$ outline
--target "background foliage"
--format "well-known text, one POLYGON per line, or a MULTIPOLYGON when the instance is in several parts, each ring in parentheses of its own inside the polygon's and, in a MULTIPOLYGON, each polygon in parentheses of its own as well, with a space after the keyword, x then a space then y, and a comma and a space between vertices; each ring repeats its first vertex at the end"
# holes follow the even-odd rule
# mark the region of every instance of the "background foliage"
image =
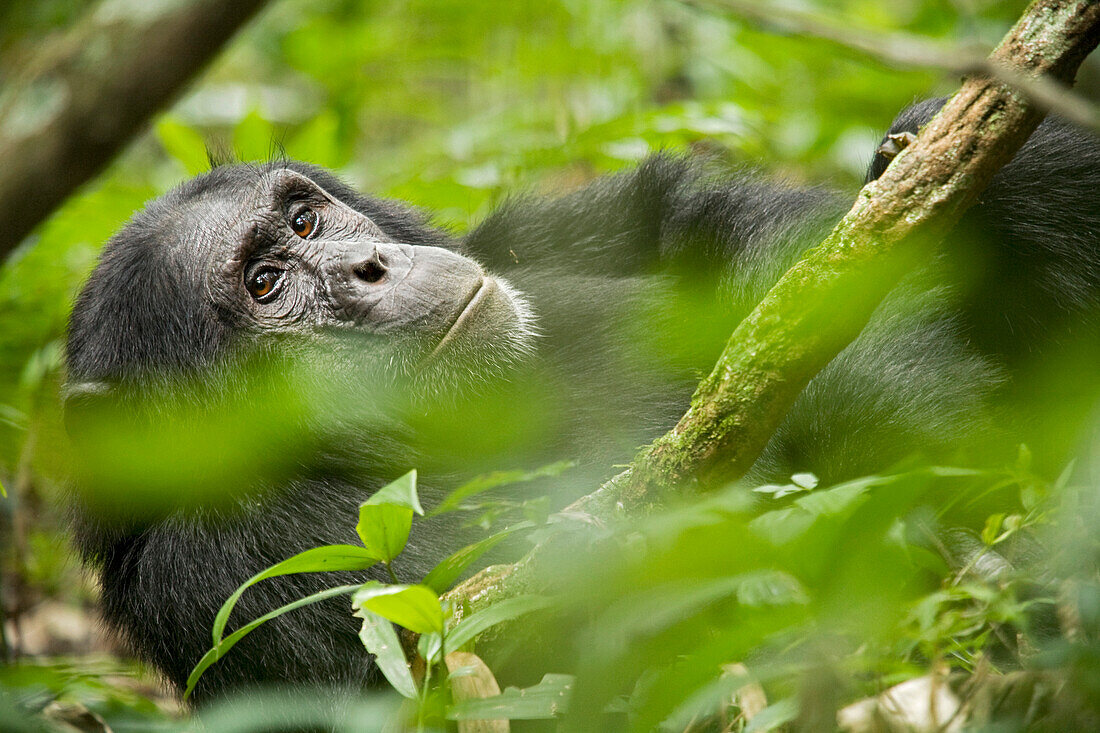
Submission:
MULTIPOLYGON (((90 593, 67 557, 58 480, 63 473, 57 396, 65 322, 73 298, 106 239, 145 201, 206 168, 207 147, 247 160, 286 155, 330 167, 362 189, 412 202, 433 212, 437 222, 462 232, 511 192, 561 192, 662 149, 694 149, 797 181, 856 190, 878 138, 895 113, 914 99, 952 91, 958 81, 931 70, 896 68, 829 42, 762 29, 708 6, 661 0, 570 0, 474 2, 467 0, 275 0, 186 92, 101 177, 74 196, 0 268, 0 480, 11 495, 0 503, 0 565, 5 618, 18 617, 48 598, 83 604, 90 593)), ((950 42, 998 40, 1026 4, 1021 0, 788 0, 783 7, 814 11, 881 35, 902 32, 950 42)), ((90 4, 79 0, 36 0, 0 8, 0 85, 50 36, 70 25, 90 4)), ((914 619, 913 643, 936 646, 935 614, 914 619)), ((1082 72, 1081 88, 1087 96, 1100 97, 1100 75, 1094 62, 1082 72)))

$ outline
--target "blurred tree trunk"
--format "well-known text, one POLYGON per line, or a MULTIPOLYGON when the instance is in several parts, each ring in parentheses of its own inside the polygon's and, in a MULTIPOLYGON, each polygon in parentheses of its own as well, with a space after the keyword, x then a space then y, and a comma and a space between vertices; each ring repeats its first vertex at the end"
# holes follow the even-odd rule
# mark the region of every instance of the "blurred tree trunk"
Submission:
POLYGON ((15 72, 0 98, 0 206, 6 225, 0 229, 0 260, 81 185, 96 176, 158 110, 163 109, 262 5, 266 0, 143 0, 139 2, 104 0, 94 6, 69 32, 49 43, 22 70, 15 72))

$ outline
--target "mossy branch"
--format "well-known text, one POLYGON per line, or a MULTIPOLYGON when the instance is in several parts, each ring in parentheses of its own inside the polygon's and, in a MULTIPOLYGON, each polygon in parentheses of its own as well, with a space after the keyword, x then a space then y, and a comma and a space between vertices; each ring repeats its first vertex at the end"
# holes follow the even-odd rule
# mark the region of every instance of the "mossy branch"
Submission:
MULTIPOLYGON (((801 391, 816 374, 862 331, 878 304, 914 265, 931 257, 944 235, 955 225, 1000 168, 1009 161, 1040 123, 1044 113, 1023 95, 993 78, 967 77, 959 91, 878 179, 861 190, 853 207, 823 243, 809 250, 736 328, 713 370, 700 384, 685 415, 672 430, 641 451, 628 469, 566 509, 604 521, 656 504, 675 487, 705 489, 720 486, 743 475, 754 462, 801 391)), ((1071 85, 1079 66, 1100 40, 1100 3, 1093 0, 1036 0, 992 53, 990 62, 1027 78, 1047 77, 1071 85)), ((457 608, 477 610, 501 599, 553 585, 544 574, 548 559, 561 551, 568 538, 560 536, 542 543, 516 564, 490 567, 449 592, 457 608)))

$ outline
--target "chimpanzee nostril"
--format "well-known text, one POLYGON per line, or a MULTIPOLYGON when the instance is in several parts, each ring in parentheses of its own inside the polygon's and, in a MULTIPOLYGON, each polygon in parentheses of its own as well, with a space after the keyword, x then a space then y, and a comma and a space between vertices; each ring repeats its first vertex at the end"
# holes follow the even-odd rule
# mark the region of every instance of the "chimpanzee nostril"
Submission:
POLYGON ((369 259, 359 263, 353 266, 352 271, 358 278, 368 283, 377 283, 385 276, 387 269, 380 257, 376 254, 369 259))

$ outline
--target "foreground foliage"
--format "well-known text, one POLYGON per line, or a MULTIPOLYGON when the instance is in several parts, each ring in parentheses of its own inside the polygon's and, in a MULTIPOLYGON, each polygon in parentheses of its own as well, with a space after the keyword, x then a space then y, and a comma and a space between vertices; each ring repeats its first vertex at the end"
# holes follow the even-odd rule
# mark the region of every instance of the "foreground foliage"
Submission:
MULTIPOLYGON (((930 676, 949 689, 947 718, 1041 730, 1082 729, 1097 718, 1100 547, 1092 531, 1099 494, 1070 467, 1053 483, 1035 474, 1024 448, 1014 466, 996 473, 944 467, 913 467, 824 488, 806 474, 783 486, 735 487, 628 525, 595 528, 583 518, 552 515, 541 526, 524 520, 523 531, 570 532, 577 550, 559 561, 560 576, 571 580, 546 598, 524 597, 453 623, 454 613, 429 585, 369 584, 332 589, 352 597, 347 610, 363 618, 362 638, 405 705, 378 691, 350 716, 315 704, 298 710, 352 730, 376 729, 393 720, 430 730, 450 719, 552 719, 582 730, 770 730, 789 724, 808 731, 832 729, 839 709, 908 680, 930 676), (501 679, 525 685, 487 698, 452 702, 449 683, 476 670, 441 664, 447 653, 476 649, 501 679), (410 667, 394 623, 419 633, 419 663, 410 667), (494 635, 492 629, 522 615, 526 620, 494 635), (760 686, 753 705, 745 695, 760 686)), ((5 668, 3 701, 13 720, 50 704, 78 702, 115 723, 157 717, 147 702, 118 688, 101 670, 36 665, 5 668)), ((358 528, 365 545, 323 548, 301 554, 251 579, 399 561, 417 506, 414 475, 399 479, 366 503, 358 528)), ((195 670, 194 680, 254 624, 245 624, 226 635, 236 595, 226 603, 215 624, 212 651, 195 670)), ((232 708, 241 717, 230 729, 250 730, 268 720, 288 721, 286 704, 260 711, 231 705, 206 712, 221 726, 232 708)), ((476 552, 464 552, 440 565, 451 581, 476 552)), ((456 501, 454 508, 478 520, 486 505, 456 501)), ((157 724, 189 730, 191 722, 157 724)), ((45 725, 27 717, 26 731, 45 725)))

